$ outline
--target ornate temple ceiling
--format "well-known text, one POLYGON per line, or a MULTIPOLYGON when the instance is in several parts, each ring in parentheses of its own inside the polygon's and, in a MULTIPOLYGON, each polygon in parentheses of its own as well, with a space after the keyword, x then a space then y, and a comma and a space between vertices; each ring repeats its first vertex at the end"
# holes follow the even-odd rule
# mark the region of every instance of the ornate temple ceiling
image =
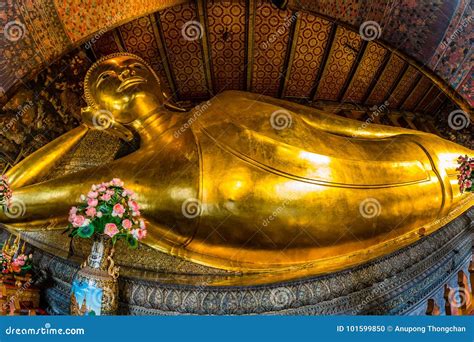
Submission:
MULTIPOLYGON (((379 1, 361 0, 357 1, 339 0, 288 0, 288 11, 276 11, 257 0, 239 1, 140 0, 136 1, 113 0, 94 2, 83 0, 61 0, 45 1, 8 0, 1 8, 0 25, 3 29, 0 66, 0 90, 10 96, 15 86, 35 74, 67 51, 122 23, 160 11, 156 18, 166 14, 161 10, 183 3, 188 5, 166 11, 167 17, 172 17, 174 12, 184 11, 188 13, 175 14, 185 20, 199 17, 199 21, 206 23, 206 36, 208 44, 223 34, 235 45, 243 43, 250 32, 247 26, 255 27, 254 43, 259 44, 259 37, 266 37, 271 33, 265 30, 270 26, 275 28, 284 21, 283 17, 291 12, 312 12, 342 24, 347 24, 357 28, 365 22, 374 21, 380 26, 380 40, 401 51, 431 69, 461 95, 473 106, 472 84, 473 74, 471 41, 473 37, 472 3, 467 0, 393 0, 379 1), (229 24, 219 17, 220 11, 226 11, 231 6, 240 19, 231 22, 232 30, 220 33, 221 28, 229 30, 229 24), (245 12, 244 16, 237 12, 239 8, 245 12), (256 12, 248 10, 256 7, 256 12), (253 24, 246 25, 249 19, 253 24), (269 10, 273 14, 267 17, 269 10), (196 10, 201 6, 202 12, 196 10)), ((270 74, 281 71, 285 55, 282 50, 270 49, 273 62, 265 65, 270 74)), ((311 25, 319 28, 320 23, 312 23, 312 15, 303 15, 310 18, 300 20, 296 25, 308 30, 311 25)), ((279 47, 284 47, 287 41, 293 41, 293 32, 285 32, 278 37, 279 47)), ((258 60, 266 54, 261 51, 253 51, 259 55, 254 58, 253 68, 260 72, 258 60)), ((221 43, 214 46, 209 53, 218 58, 219 49, 226 46, 221 43)), ((203 72, 209 72, 217 68, 210 62, 200 66, 203 72)), ((318 56, 313 56, 312 65, 318 67, 318 56)), ((325 28, 321 27, 320 35, 324 35, 325 28)), ((238 59, 235 54, 232 64, 238 59)), ((179 64, 177 59, 170 62, 179 64)), ((281 4, 286 1, 274 1, 281 4)), ((177 26, 176 22, 169 27, 177 26)))
POLYGON ((118 51, 127 51, 140 55, 151 64, 164 81, 168 89, 179 100, 190 100, 197 101, 206 99, 223 90, 230 89, 246 90, 275 97, 313 101, 328 101, 367 105, 380 105, 387 101, 389 108, 429 114, 438 109, 446 100, 444 94, 425 76, 396 52, 391 51, 375 41, 364 40, 358 32, 321 16, 306 11, 280 10, 269 2, 260 0, 252 1, 213 1, 183 4, 144 16, 120 26, 97 37, 91 44, 93 59, 118 51), (190 22, 189 37, 182 29, 190 22))

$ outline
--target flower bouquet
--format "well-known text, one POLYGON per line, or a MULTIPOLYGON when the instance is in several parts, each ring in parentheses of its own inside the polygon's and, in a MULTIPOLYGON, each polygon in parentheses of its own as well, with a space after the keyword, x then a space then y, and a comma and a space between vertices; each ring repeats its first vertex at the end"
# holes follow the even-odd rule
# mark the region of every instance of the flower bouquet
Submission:
POLYGON ((12 195, 12 191, 11 191, 7 176, 3 174, 0 178, 0 205, 6 208, 9 206, 12 195))
POLYGON ((91 191, 86 195, 81 195, 82 204, 71 208, 69 214, 69 224, 68 229, 70 237, 78 236, 82 238, 89 238, 99 235, 104 235, 110 237, 114 245, 119 238, 127 241, 130 247, 135 248, 138 246, 138 241, 144 238, 147 232, 144 220, 140 218, 140 212, 139 207, 136 201, 136 195, 131 191, 124 188, 124 183, 119 179, 115 178, 111 181, 92 186, 91 191))
POLYGON ((32 255, 20 254, 15 257, 11 259, 4 253, 2 253, 1 260, 1 273, 4 274, 23 275, 32 269, 32 255))
POLYGON ((87 196, 81 195, 81 204, 70 209, 68 230, 71 238, 78 236, 82 238, 93 238, 94 242, 88 257, 74 277, 71 296, 71 315, 82 315, 90 311, 100 315, 115 314, 118 307, 118 286, 117 279, 119 275, 119 268, 113 265, 114 244, 119 240, 125 240, 131 248, 138 247, 138 241, 144 238, 147 232, 144 220, 140 216, 140 211, 136 199, 136 195, 131 191, 124 188, 124 183, 119 179, 115 178, 109 182, 93 185, 87 196), (77 298, 83 297, 86 292, 96 299, 90 301, 85 299, 79 308, 77 298), (95 295, 98 291, 102 293, 99 297, 95 295))
POLYGON ((466 192, 474 192, 474 158, 471 158, 466 155, 464 157, 459 155, 458 162, 460 165, 456 170, 460 172, 458 176, 458 181, 460 188, 461 193, 466 192))

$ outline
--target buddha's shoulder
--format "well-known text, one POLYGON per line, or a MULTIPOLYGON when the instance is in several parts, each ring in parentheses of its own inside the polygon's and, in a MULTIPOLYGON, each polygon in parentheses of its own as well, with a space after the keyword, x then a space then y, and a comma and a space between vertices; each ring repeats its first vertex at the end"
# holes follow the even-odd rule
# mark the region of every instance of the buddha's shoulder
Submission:
POLYGON ((246 92, 234 91, 229 91, 218 95, 207 103, 206 108, 202 105, 200 110, 195 110, 190 117, 194 121, 191 127, 199 142, 202 154, 230 154, 254 163, 263 164, 276 169, 281 169, 290 164, 301 164, 300 156, 316 154, 323 154, 330 155, 334 154, 333 147, 339 145, 333 140, 341 138, 320 130, 307 123, 302 114, 265 101, 259 95, 246 92))
POLYGON ((194 109, 190 116, 193 129, 197 134, 203 135, 223 145, 241 146, 246 142, 252 146, 279 145, 295 146, 304 149, 320 142, 322 132, 317 133, 317 129, 307 124, 300 113, 294 112, 283 107, 264 101, 256 94, 238 91, 226 91, 194 109))

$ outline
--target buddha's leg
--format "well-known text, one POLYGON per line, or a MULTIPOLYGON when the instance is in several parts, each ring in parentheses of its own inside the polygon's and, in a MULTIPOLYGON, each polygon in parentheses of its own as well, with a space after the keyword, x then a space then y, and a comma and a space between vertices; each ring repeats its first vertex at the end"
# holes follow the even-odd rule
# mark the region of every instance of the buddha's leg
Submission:
POLYGON ((37 182, 43 178, 61 159, 65 155, 84 137, 88 130, 87 126, 81 125, 66 133, 33 153, 16 165, 6 173, 8 177, 11 186, 14 190, 37 182))

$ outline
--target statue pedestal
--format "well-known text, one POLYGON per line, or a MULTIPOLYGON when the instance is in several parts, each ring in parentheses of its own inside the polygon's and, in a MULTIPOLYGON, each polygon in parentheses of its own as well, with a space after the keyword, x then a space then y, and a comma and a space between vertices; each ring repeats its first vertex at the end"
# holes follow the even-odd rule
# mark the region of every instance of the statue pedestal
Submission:
MULTIPOLYGON (((472 256, 472 240, 474 208, 470 210, 432 234, 401 250, 357 267, 325 275, 279 283, 263 284, 268 276, 260 275, 262 285, 242 285, 247 281, 246 276, 224 273, 201 266, 169 258, 154 251, 155 257, 163 263, 160 270, 155 271, 143 268, 141 263, 149 251, 137 251, 135 268, 116 260, 121 267, 121 276, 119 280, 119 313, 135 315, 218 314, 299 314, 307 315, 350 314, 425 314, 428 298, 436 298, 446 283, 456 282, 457 271, 466 269, 472 256)), ((52 314, 68 314, 69 304, 72 279, 79 267, 80 256, 70 259, 53 255, 36 246, 34 253, 35 262, 44 273, 44 297, 49 306, 48 311, 52 314)), ((23 235, 30 243, 36 244, 31 232, 23 235)))

